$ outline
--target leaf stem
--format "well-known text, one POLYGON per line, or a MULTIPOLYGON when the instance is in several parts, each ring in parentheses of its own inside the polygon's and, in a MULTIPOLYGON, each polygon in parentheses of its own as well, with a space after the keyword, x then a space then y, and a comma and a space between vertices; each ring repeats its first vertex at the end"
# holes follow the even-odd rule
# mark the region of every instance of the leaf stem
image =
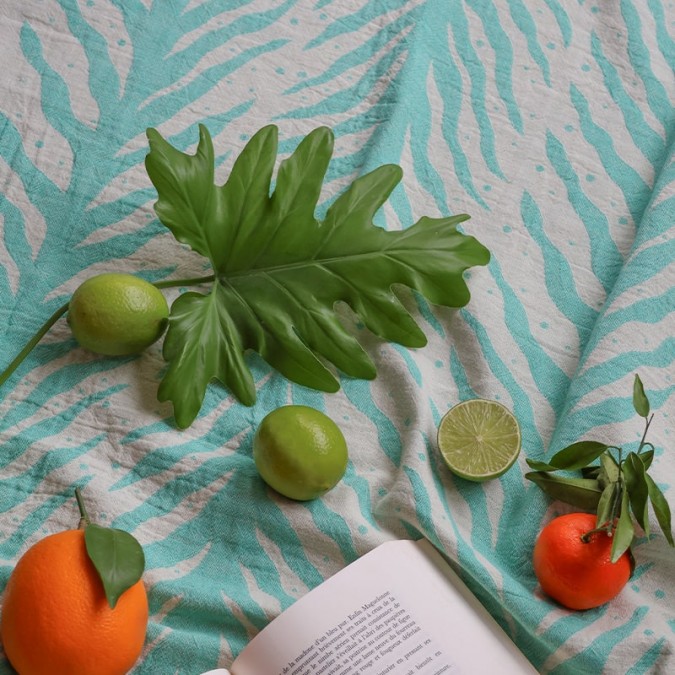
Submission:
POLYGON ((79 510, 80 514, 80 519, 78 525, 78 529, 84 529, 90 524, 90 520, 79 488, 75 488, 75 495, 79 510))
MULTIPOLYGON (((56 310, 38 330, 13 360, 0 374, 0 387, 6 382, 49 330, 56 322, 60 318, 67 312, 69 305, 69 301, 56 310)), ((213 274, 207 276, 157 282, 152 284, 159 289, 180 286, 198 285, 215 281, 216 276, 213 274)))
POLYGON ((650 442, 645 441, 640 451, 638 451, 638 455, 639 454, 641 453, 642 449, 647 448, 653 452, 655 451, 655 446, 650 442))
POLYGON ((638 449, 638 454, 642 449, 647 444, 645 440, 648 432, 649 427, 653 419, 654 415, 653 412, 650 417, 645 419, 645 427, 638 449))
POLYGON ((174 280, 169 280, 152 283, 158 289, 182 286, 187 286, 198 285, 215 281, 217 275, 214 274, 203 277, 198 277, 174 280))
POLYGON ((70 303, 66 303, 55 311, 52 315, 41 327, 15 358, 0 375, 0 387, 4 384, 37 344, 41 339, 56 322, 68 309, 70 303))

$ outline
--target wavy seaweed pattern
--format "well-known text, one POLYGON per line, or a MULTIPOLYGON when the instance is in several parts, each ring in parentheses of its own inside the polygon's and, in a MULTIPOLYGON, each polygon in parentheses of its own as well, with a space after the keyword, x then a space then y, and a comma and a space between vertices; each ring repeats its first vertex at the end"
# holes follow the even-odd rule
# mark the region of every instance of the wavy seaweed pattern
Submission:
POLYGON ((675 414, 675 278, 672 262, 675 251, 675 50, 672 3, 660 1, 564 2, 557 0, 314 0, 47 0, 30 4, 11 0, 0 7, 3 67, 0 77, 0 311, 3 364, 87 276, 107 269, 133 271, 152 281, 200 274, 195 259, 160 226, 151 209, 155 196, 143 168, 146 127, 157 127, 175 146, 194 148, 200 121, 212 131, 222 177, 246 138, 269 121, 280 125, 283 153, 314 127, 326 123, 336 131, 336 154, 329 170, 324 206, 355 176, 388 161, 402 164, 406 176, 378 217, 387 228, 407 227, 421 214, 471 213, 467 226, 494 254, 489 268, 471 274, 472 304, 457 313, 432 307, 416 296, 408 299, 429 337, 429 346, 416 352, 379 342, 358 325, 352 325, 381 373, 373 383, 342 377, 340 394, 324 395, 290 384, 251 356, 259 402, 246 409, 212 386, 196 424, 183 433, 174 430, 170 409, 154 401, 163 364, 158 345, 136 359, 100 359, 77 348, 63 323, 58 324, 0 392, 0 589, 22 550, 47 533, 76 523, 73 488, 81 486, 98 521, 129 530, 144 544, 152 618, 142 658, 133 673, 198 672, 229 663, 257 631, 307 590, 386 538, 426 536, 449 555, 469 585, 540 671, 559 675, 588 672, 666 673, 675 668, 672 598, 675 563, 662 538, 636 541, 637 574, 616 603, 583 613, 566 613, 541 597, 529 564, 533 540, 543 522, 566 507, 549 503, 516 467, 494 483, 473 486, 447 474, 435 451, 435 429, 443 413, 457 401, 481 395, 511 406, 523 426, 524 454, 539 460, 579 437, 638 440, 630 399, 632 375, 639 370, 657 416, 653 429, 661 487, 673 503, 672 421, 675 414), (296 505, 273 495, 259 481, 250 455, 253 431, 267 412, 289 401, 318 407, 342 425, 350 447, 351 462, 343 483, 320 501, 296 505))

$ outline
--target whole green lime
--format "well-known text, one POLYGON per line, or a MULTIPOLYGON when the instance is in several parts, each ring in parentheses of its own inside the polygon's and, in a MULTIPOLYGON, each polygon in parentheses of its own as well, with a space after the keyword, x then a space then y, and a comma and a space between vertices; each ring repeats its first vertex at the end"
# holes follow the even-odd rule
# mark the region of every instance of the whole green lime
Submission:
POLYGON ((288 498, 301 501, 312 500, 326 493, 338 483, 346 471, 348 456, 347 444, 341 430, 333 420, 323 413, 311 407, 299 405, 286 405, 271 411, 260 423, 253 440, 253 456, 257 469, 264 481, 274 489, 288 498))
POLYGON ((132 275, 119 273, 105 273, 89 278, 78 287, 70 300, 67 319, 76 340, 82 347, 100 354, 114 356, 138 354, 159 339, 166 328, 169 312, 167 302, 160 290, 148 282, 132 275))

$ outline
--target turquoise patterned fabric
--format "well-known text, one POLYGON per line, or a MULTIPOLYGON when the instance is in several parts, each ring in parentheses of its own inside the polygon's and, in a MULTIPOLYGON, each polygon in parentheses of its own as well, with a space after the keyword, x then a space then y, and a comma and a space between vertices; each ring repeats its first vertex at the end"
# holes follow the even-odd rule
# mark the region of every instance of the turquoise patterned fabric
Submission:
MULTIPOLYGON (((649 437, 657 449, 652 474, 675 506, 675 371, 675 7, 670 0, 9 0, 0 5, 0 367, 4 368, 51 313, 89 276, 103 271, 127 271, 153 281, 204 275, 203 262, 170 235, 153 213, 156 194, 142 164, 148 151, 145 129, 154 126, 179 149, 194 152, 201 122, 213 135, 221 183, 248 137, 265 124, 278 124, 282 156, 318 125, 332 126, 337 139, 320 206, 325 207, 356 177, 386 162, 401 164, 405 176, 375 221, 387 229, 407 228, 421 216, 472 215, 462 228, 491 249, 491 263, 466 274, 473 299, 463 310, 447 310, 413 297, 407 303, 428 338, 428 346, 411 351, 354 329, 379 371, 373 382, 340 377, 341 391, 326 395, 292 384, 251 355, 258 402, 246 408, 219 385, 210 386, 199 418, 185 431, 175 429, 171 405, 156 402, 157 387, 165 366, 158 343, 136 358, 104 358, 78 349, 64 320, 57 323, 0 391, 0 590, 21 554, 36 540, 78 522, 73 489, 81 487, 97 522, 129 530, 144 546, 151 617, 145 647, 133 675, 194 674, 229 663, 261 628, 303 594, 386 539, 427 537, 451 558, 456 570, 541 673, 675 673, 675 556, 653 519, 654 536, 636 538, 636 573, 616 601, 585 613, 565 611, 541 595, 530 560, 536 534, 553 516, 573 510, 524 479, 526 457, 543 460, 573 440, 592 438, 632 448, 643 431, 630 403, 634 373, 640 373, 655 414, 649 437), (351 453, 347 474, 337 488, 314 502, 292 503, 265 489, 250 456, 253 432, 266 413, 287 402, 310 405, 328 413, 343 429, 351 453), (518 464, 498 480, 476 485, 454 477, 445 469, 436 447, 436 425, 453 404, 476 396, 497 399, 514 411, 521 425, 524 446, 518 464)), ((0 673, 13 672, 0 652, 0 673)))

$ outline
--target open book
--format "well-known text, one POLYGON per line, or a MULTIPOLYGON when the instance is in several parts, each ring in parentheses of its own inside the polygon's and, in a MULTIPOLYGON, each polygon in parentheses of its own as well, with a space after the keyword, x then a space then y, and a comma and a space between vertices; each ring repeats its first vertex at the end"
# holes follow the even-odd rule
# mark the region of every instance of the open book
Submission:
POLYGON ((217 669, 201 675, 407 675, 476 674, 525 675, 537 672, 434 547, 426 540, 415 541, 401 540, 384 543, 357 560, 297 601, 253 638, 228 669, 217 669))

